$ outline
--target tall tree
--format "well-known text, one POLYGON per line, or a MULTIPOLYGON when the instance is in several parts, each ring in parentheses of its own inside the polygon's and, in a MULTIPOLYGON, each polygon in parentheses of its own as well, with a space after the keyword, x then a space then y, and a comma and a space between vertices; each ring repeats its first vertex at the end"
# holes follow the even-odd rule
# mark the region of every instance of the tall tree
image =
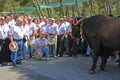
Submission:
POLYGON ((36 3, 40 13, 39 17, 40 16, 45 16, 43 14, 40 6, 41 6, 38 0, 35 0, 36 3))
MULTIPOLYGON (((47 8, 48 17, 52 17, 51 13, 51 9, 49 8, 47 8)), ((45 4, 48 5, 50 4, 49 0, 45 0, 45 4)))
POLYGON ((75 0, 75 4, 77 9, 78 16, 80 16, 80 10, 78 4, 78 2, 79 1, 75 0))
POLYGON ((60 0, 60 17, 64 16, 63 8, 62 1, 63 0, 60 0))

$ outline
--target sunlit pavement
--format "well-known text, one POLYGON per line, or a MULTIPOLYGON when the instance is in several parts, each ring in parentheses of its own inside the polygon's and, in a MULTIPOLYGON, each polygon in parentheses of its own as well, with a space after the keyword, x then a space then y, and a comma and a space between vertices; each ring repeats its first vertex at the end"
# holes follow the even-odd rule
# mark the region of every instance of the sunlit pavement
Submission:
POLYGON ((90 57, 85 57, 81 55, 77 58, 64 56, 65 57, 58 57, 54 59, 50 59, 49 61, 45 60, 46 59, 38 60, 30 59, 24 60, 22 64, 17 66, 18 67, 6 66, 0 67, 0 80, 120 80, 120 68, 113 60, 112 62, 109 58, 105 71, 100 71, 99 68, 100 60, 99 60, 97 68, 96 73, 91 75, 87 73, 89 72, 87 71, 91 68, 92 62, 92 58, 90 57))

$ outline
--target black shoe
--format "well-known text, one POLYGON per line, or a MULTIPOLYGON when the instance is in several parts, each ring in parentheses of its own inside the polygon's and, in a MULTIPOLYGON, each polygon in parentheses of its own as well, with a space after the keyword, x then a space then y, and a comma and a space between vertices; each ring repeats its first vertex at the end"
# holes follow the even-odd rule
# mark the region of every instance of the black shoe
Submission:
POLYGON ((15 63, 12 64, 14 65, 12 66, 17 67, 17 64, 15 63))
POLYGON ((58 56, 61 57, 63 57, 63 55, 58 56))
POLYGON ((18 63, 16 64, 21 65, 22 61, 21 60, 16 62, 18 63))
POLYGON ((72 54, 69 54, 68 57, 72 57, 72 54))
POLYGON ((83 57, 89 57, 91 55, 86 55, 83 57))

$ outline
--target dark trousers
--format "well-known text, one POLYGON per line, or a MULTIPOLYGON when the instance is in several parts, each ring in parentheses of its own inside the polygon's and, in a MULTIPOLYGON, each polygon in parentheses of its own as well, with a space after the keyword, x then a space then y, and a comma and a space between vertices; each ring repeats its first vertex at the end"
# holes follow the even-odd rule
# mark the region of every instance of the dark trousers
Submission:
POLYGON ((2 64, 4 62, 11 62, 11 52, 9 48, 9 46, 10 40, 8 38, 4 40, 0 40, 1 51, 0 52, 0 64, 2 64))
POLYGON ((60 56, 63 56, 64 46, 64 40, 62 40, 62 36, 64 35, 58 35, 57 38, 57 57, 59 53, 60 56))
POLYGON ((77 50, 78 52, 76 44, 77 38, 69 36, 69 45, 70 51, 69 56, 72 56, 77 57, 77 50))

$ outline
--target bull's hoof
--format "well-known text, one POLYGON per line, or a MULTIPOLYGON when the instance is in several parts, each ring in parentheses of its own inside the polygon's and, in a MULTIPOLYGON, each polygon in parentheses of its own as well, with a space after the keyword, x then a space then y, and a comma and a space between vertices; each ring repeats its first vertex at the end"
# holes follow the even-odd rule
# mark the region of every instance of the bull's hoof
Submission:
POLYGON ((95 71, 93 70, 89 70, 88 73, 91 74, 95 74, 95 71))
POLYGON ((101 71, 104 71, 104 68, 100 68, 101 71))

